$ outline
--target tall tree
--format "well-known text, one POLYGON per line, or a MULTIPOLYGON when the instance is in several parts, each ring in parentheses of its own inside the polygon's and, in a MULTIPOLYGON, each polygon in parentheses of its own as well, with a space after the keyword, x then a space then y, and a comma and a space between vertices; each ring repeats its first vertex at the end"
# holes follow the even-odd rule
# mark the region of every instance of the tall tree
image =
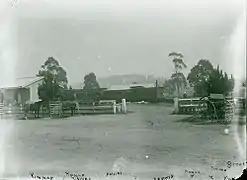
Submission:
POLYGON ((52 100, 59 97, 60 93, 60 89, 61 89, 58 84, 54 81, 53 75, 49 73, 45 73, 44 77, 44 81, 43 82, 38 88, 38 93, 39 99, 44 100, 42 101, 47 101, 52 100))
POLYGON ((89 101, 98 102, 100 100, 101 94, 100 87, 97 81, 96 75, 92 72, 90 73, 86 75, 85 75, 84 79, 84 83, 83 90, 86 96, 84 98, 88 100, 89 101))
POLYGON ((97 81, 96 76, 92 71, 91 73, 87 74, 84 78, 84 84, 83 89, 86 90, 99 90, 100 88, 100 87, 97 81))
POLYGON ((62 88, 67 88, 67 83, 68 83, 66 71, 62 68, 57 60, 52 57, 49 57, 44 63, 38 73, 37 76, 42 76, 44 77, 44 81, 43 82, 38 88, 38 92, 39 98, 43 100, 44 101, 52 100, 59 97, 62 93, 62 88))
POLYGON ((180 96, 180 89, 183 84, 184 87, 188 86, 187 85, 186 79, 183 73, 182 72, 183 69, 187 67, 183 60, 184 56, 180 53, 174 52, 170 52, 168 56, 173 58, 172 62, 173 62, 175 70, 175 73, 171 75, 171 79, 173 80, 176 85, 178 96, 180 96))
POLYGON ((233 91, 234 85, 234 79, 232 75, 231 74, 231 78, 228 78, 228 77, 227 73, 223 73, 223 71, 219 69, 219 66, 216 67, 210 74, 209 78, 207 82, 207 86, 208 94, 213 93, 222 94, 226 95, 228 93, 233 91))
POLYGON ((38 73, 37 76, 46 76, 48 74, 52 74, 55 81, 61 86, 67 88, 68 81, 67 76, 67 74, 63 67, 61 67, 58 61, 52 57, 49 57, 41 67, 41 69, 38 73))
POLYGON ((176 89, 176 85, 175 85, 173 80, 171 79, 167 79, 169 80, 165 80, 163 86, 164 86, 164 90, 167 94, 172 95, 176 89))
POLYGON ((202 96, 207 95, 207 89, 204 87, 208 86, 206 85, 207 81, 208 80, 210 75, 213 70, 214 69, 212 64, 211 64, 209 60, 204 59, 200 59, 197 64, 191 69, 189 74, 188 74, 187 78, 188 82, 189 80, 190 86, 194 87, 194 90, 197 96, 202 96))

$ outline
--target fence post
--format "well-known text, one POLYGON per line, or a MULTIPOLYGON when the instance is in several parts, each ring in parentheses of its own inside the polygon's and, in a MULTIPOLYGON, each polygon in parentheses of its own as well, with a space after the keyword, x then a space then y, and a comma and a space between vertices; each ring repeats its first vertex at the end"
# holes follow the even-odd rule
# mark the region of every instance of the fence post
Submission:
POLYGON ((95 102, 93 102, 92 106, 93 104, 93 111, 95 114, 95 102))
POLYGON ((117 110, 118 111, 116 112, 121 113, 121 108, 120 104, 117 104, 117 108, 116 106, 117 110))
POLYGON ((122 113, 127 113, 126 100, 127 99, 122 99, 122 113))
POLYGON ((113 113, 116 114, 116 102, 114 100, 113 105, 113 113))
POLYGON ((178 98, 174 98, 174 112, 177 113, 179 112, 179 109, 178 98))

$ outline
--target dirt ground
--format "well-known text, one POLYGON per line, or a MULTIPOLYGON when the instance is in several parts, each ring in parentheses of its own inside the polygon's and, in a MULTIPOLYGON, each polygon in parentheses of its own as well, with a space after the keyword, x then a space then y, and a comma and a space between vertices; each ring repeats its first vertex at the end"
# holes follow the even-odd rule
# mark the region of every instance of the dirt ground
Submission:
POLYGON ((173 179, 192 179, 191 175, 186 171, 200 171, 200 174, 195 173, 193 179, 211 179, 208 175, 213 175, 215 179, 224 179, 224 176, 235 177, 240 175, 246 164, 227 168, 227 161, 238 162, 247 162, 240 155, 234 134, 236 131, 235 125, 199 125, 183 122, 176 121, 186 116, 170 115, 172 111, 172 107, 162 105, 129 105, 128 107, 133 113, 117 115, 78 116, 65 119, 46 119, 34 120, 6 121, 1 123, 2 135, 2 139, 5 147, 1 149, 2 169, 5 177, 12 177, 19 176, 25 178, 30 177, 28 172, 34 172, 38 175, 51 175, 61 180, 66 170, 72 173, 83 173, 92 179, 148 179, 152 180, 156 177, 165 177, 173 174, 173 179), (122 171, 123 175, 104 178, 105 172, 122 171), (227 172, 221 172, 216 170, 212 170, 211 165, 220 168, 226 168, 227 172), (229 133, 225 135, 224 130, 229 128, 229 133))

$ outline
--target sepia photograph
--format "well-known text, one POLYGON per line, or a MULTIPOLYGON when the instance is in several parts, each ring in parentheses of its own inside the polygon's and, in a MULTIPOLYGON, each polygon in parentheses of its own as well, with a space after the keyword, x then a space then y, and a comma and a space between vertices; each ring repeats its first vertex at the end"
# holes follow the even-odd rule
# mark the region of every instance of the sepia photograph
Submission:
POLYGON ((120 0, 0 0, 0 179, 37 180, 188 180, 228 180, 247 179, 246 137, 246 0, 134 0, 130 1, 120 0))

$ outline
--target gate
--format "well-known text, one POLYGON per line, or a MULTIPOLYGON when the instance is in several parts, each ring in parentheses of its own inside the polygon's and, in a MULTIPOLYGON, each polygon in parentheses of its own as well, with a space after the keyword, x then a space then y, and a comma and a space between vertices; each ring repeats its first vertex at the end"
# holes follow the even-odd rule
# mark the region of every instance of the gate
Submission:
POLYGON ((2 103, 0 103, 0 118, 2 118, 3 117, 5 113, 4 112, 4 104, 2 103))
POLYGON ((60 101, 53 101, 49 103, 50 115, 50 117, 61 117, 62 115, 62 105, 60 101))

